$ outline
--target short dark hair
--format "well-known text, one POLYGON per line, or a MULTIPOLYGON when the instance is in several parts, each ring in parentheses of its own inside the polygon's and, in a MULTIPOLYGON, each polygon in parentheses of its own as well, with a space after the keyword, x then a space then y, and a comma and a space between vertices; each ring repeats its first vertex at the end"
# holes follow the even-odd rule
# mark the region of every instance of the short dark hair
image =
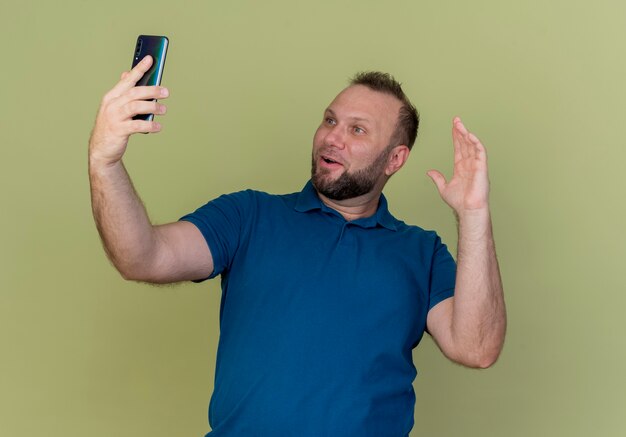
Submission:
POLYGON ((374 91, 380 92, 394 96, 402 103, 395 129, 390 141, 390 147, 394 147, 401 144, 406 144, 410 150, 416 141, 419 123, 419 114, 416 108, 410 101, 401 88, 401 84, 390 74, 376 71, 369 71, 367 72, 358 72, 350 81, 350 85, 363 85, 374 91))

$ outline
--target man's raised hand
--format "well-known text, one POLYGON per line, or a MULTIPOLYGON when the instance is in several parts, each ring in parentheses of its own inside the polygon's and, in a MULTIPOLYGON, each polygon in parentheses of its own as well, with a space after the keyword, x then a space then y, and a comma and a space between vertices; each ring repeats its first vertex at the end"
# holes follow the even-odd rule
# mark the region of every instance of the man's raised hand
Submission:
POLYGON ((122 73, 121 80, 103 97, 90 138, 89 147, 89 154, 90 162, 99 164, 110 165, 120 161, 126 149, 129 137, 131 134, 149 132, 158 133, 161 129, 160 123, 153 121, 133 120, 134 115, 152 113, 156 115, 162 115, 166 113, 166 105, 148 99, 163 99, 168 97, 169 92, 166 88, 159 86, 142 86, 136 87, 135 85, 152 64, 153 60, 148 55, 130 71, 122 73))
POLYGON ((488 177, 487 156, 485 148, 477 137, 466 129, 458 116, 453 119, 452 135, 454 150, 454 166, 452 179, 448 183, 444 177, 438 170, 431 170, 426 173, 433 180, 443 200, 460 216, 470 213, 488 210, 489 181, 488 177))

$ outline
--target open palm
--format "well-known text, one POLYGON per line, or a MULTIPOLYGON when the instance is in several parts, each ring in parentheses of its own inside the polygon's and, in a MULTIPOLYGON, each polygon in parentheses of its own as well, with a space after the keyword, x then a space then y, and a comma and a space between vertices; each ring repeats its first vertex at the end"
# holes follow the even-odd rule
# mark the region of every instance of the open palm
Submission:
POLYGON ((450 181, 446 181, 445 177, 437 170, 430 170, 427 174, 434 182, 443 200, 459 215, 469 211, 483 209, 488 207, 489 184, 486 150, 478 138, 466 129, 458 116, 453 119, 452 135, 454 150, 454 164, 453 175, 450 181))

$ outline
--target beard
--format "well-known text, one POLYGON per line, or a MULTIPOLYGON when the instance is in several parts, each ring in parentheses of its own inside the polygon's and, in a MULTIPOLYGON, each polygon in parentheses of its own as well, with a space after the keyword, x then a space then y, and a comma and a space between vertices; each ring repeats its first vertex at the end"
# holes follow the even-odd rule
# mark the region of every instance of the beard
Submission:
POLYGON ((355 198, 369 193, 373 190, 383 172, 392 148, 388 147, 366 168, 352 172, 345 171, 336 179, 332 180, 327 178, 330 172, 328 169, 319 169, 317 165, 317 161, 313 153, 312 162, 311 177, 313 185, 319 193, 332 200, 338 201, 355 198))

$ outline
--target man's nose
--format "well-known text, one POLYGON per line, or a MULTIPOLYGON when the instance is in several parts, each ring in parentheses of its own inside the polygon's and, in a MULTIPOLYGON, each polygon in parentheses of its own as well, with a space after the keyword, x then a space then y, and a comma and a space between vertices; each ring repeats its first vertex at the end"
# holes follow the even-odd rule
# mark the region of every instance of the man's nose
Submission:
POLYGON ((325 137, 325 141, 326 145, 342 149, 345 147, 345 133, 340 126, 336 125, 330 129, 325 137))

